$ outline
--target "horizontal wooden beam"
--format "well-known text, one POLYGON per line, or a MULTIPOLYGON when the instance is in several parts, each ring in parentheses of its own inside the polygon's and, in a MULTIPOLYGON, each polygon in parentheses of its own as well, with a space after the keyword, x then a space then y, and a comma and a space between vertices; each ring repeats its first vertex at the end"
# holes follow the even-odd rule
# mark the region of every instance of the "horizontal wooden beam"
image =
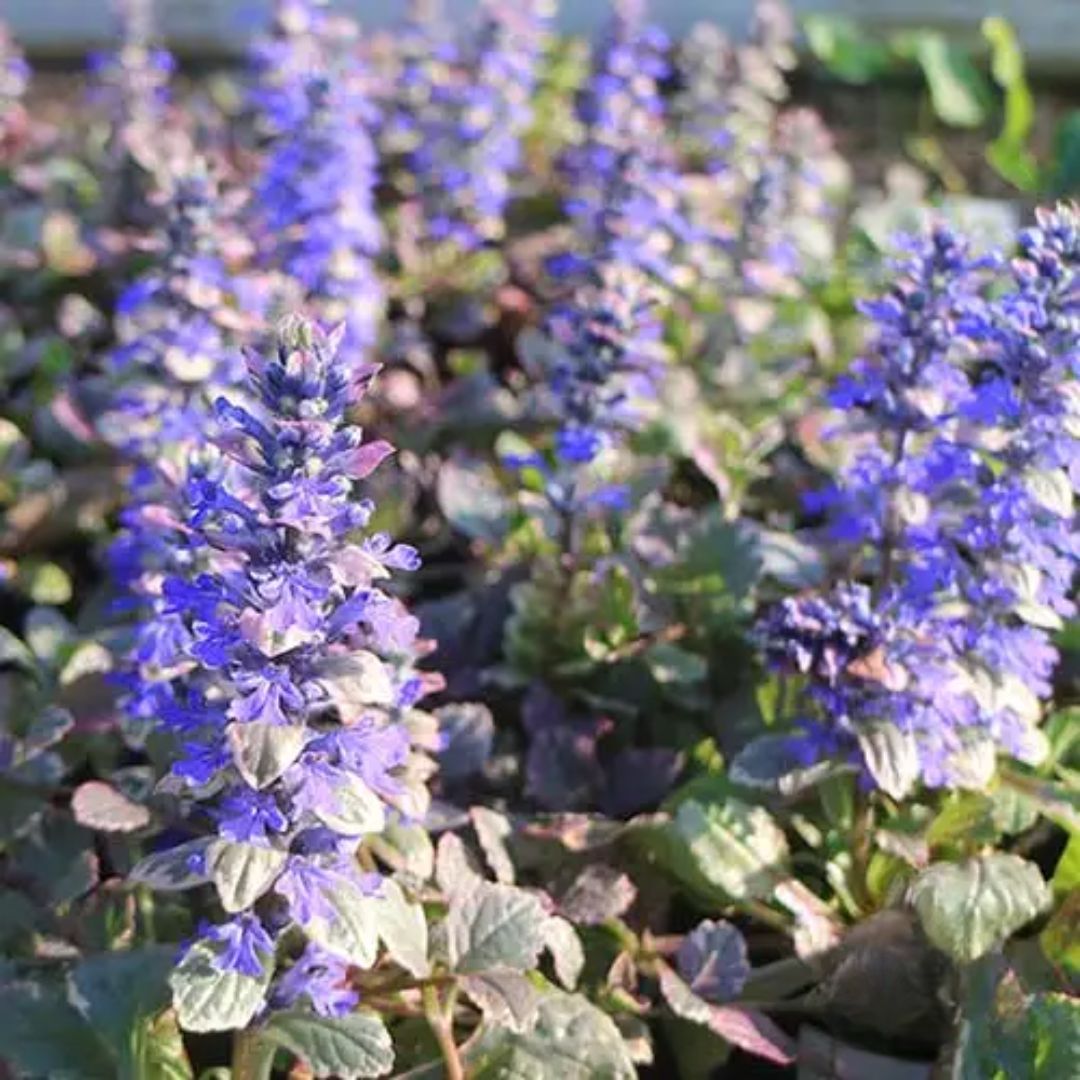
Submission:
MULTIPOLYGON (((822 12, 849 16, 869 28, 938 27, 963 40, 977 41, 981 19, 991 12, 1005 17, 1015 26, 1033 69, 1080 76, 1080 0, 912 0, 791 0, 796 14, 822 12)), ((236 55, 267 21, 273 0, 158 0, 159 22, 166 40, 181 52, 209 57, 236 55)), ((18 38, 29 52, 66 56, 108 43, 115 29, 110 0, 5 0, 2 11, 18 38)), ((652 0, 653 17, 675 35, 683 33, 697 20, 714 20, 736 35, 745 32, 753 5, 752 0, 652 0)), ((404 0, 338 0, 334 6, 357 16, 370 29, 392 26, 404 7, 404 0)), ((589 32, 606 17, 606 0, 561 0, 559 26, 567 32, 589 32)), ((456 17, 465 17, 477 7, 476 0, 447 0, 446 7, 456 17)))

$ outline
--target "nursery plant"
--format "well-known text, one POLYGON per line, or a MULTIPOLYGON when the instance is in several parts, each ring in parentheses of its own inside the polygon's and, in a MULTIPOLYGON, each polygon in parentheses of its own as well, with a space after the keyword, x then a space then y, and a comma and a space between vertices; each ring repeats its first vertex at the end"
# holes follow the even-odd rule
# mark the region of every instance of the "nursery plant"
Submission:
MULTIPOLYGON (((857 189, 821 118, 790 95, 797 29, 781 3, 760 0, 741 40, 707 23, 672 41, 638 0, 614 0, 594 41, 561 39, 550 0, 483 0, 456 22, 433 0, 412 2, 391 34, 373 32, 318 0, 279 0, 243 65, 184 73, 156 34, 150 0, 123 0, 115 48, 92 59, 78 101, 33 71, 7 31, 0 42, 0 1073, 21 1078, 399 1078, 864 1077, 1062 1080, 1080 1074, 1080 627, 1076 607, 1080 470, 1080 210, 1066 202, 1030 210, 1003 243, 988 244, 928 199, 916 228, 884 240, 859 224, 881 193, 857 189)), ((1021 135, 997 156, 1013 172, 1032 163, 1021 135)), ((833 59, 859 60, 832 28, 833 59)), ((991 25, 1000 72, 1010 40, 991 25)))

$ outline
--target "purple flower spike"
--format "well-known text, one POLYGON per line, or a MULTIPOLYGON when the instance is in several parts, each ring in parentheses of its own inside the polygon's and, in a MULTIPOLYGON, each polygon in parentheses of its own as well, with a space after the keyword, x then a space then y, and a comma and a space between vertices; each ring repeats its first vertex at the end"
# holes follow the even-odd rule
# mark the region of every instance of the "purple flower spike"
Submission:
MULTIPOLYGON (((356 855, 361 840, 393 816, 419 817, 426 809, 426 766, 405 718, 436 678, 416 671, 418 622, 382 588, 392 574, 416 568, 418 553, 378 532, 364 536, 354 477, 367 474, 388 452, 384 444, 366 444, 348 416, 372 372, 339 362, 337 350, 345 329, 329 333, 296 316, 281 323, 276 351, 268 357, 249 355, 246 394, 218 403, 215 444, 189 466, 179 541, 194 557, 174 562, 160 591, 170 633, 148 638, 137 693, 131 696, 183 744, 169 780, 218 832, 209 859, 226 908, 237 901, 221 879, 232 856, 246 851, 268 868, 262 894, 248 899, 268 921, 264 925, 247 912, 203 935, 226 946, 217 955, 223 969, 255 974, 283 930, 294 924, 324 943, 344 905, 379 896, 381 878, 360 873, 356 855), (160 653, 176 650, 186 632, 185 664, 162 667, 160 653)), ((356 1002, 344 979, 345 961, 366 962, 366 956, 340 955, 331 963, 318 950, 307 953, 270 992, 273 1001, 290 1002, 300 996, 299 980, 312 977, 304 991, 316 1010, 332 1016, 356 1002)))
POLYGON ((862 307, 876 327, 871 349, 837 383, 830 398, 843 412, 857 449, 835 488, 813 500, 827 515, 834 541, 851 549, 871 584, 840 583, 825 595, 788 599, 766 619, 761 633, 766 659, 777 670, 806 676, 795 749, 805 763, 836 756, 862 765, 867 779, 900 798, 918 781, 933 787, 983 788, 991 779, 999 752, 1036 764, 1046 751, 1038 726, 1058 655, 1050 635, 1075 611, 1073 584, 1080 560, 1075 498, 1080 480, 1080 402, 1075 395, 1080 227, 1075 207, 1040 212, 1036 227, 1021 233, 1016 259, 974 258, 965 242, 942 225, 906 243, 890 293, 862 307), (882 738, 903 769, 874 770, 882 738))

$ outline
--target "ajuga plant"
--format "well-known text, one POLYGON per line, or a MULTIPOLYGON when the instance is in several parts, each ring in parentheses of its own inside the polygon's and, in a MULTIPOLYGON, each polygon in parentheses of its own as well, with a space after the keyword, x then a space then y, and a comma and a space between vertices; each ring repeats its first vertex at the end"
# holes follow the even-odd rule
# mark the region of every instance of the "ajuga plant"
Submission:
POLYGON ((566 150, 560 163, 567 194, 564 206, 574 228, 576 250, 552 262, 551 269, 561 276, 586 267, 593 259, 611 259, 636 268, 668 285, 686 284, 687 260, 675 252, 706 239, 691 227, 686 215, 682 178, 674 167, 673 148, 665 138, 665 105, 658 85, 669 73, 666 35, 646 22, 644 0, 622 0, 615 4, 604 36, 595 49, 590 76, 578 94, 576 110, 581 129, 580 141, 566 150))
POLYGON ((547 52, 553 4, 548 0, 526 0, 520 3, 481 2, 460 27, 451 23, 439 2, 412 2, 397 33, 394 70, 385 80, 395 90, 385 103, 380 139, 393 208, 391 225, 396 275, 396 304, 389 355, 404 360, 434 385, 440 381, 435 361, 438 340, 466 344, 479 338, 498 317, 491 306, 492 295, 507 277, 504 242, 509 204, 522 177, 522 140, 533 119, 533 98, 547 52))
POLYGON ((376 859, 400 866, 406 841, 431 844, 420 826, 428 807, 426 749, 436 749, 434 718, 415 707, 441 681, 416 669, 418 622, 387 589, 394 573, 418 568, 417 551, 366 528, 375 508, 353 490, 391 451, 383 441, 366 441, 347 417, 375 370, 336 359, 343 329, 328 334, 297 316, 281 324, 275 354, 249 357, 248 404, 216 403, 220 434, 192 465, 185 489, 186 510, 176 540, 205 553, 198 572, 168 574, 162 590, 176 623, 173 657, 142 668, 143 678, 169 681, 171 702, 159 719, 177 749, 165 786, 175 793, 189 839, 150 855, 133 871, 134 879, 173 890, 213 881, 222 913, 202 923, 183 951, 170 980, 180 1025, 195 1031, 240 1029, 233 1068, 269 1070, 278 1046, 299 1054, 325 1074, 382 1075, 394 1061, 390 1037, 378 1010, 427 1018, 449 1076, 464 1077, 463 1057, 479 1050, 458 1048, 455 1024, 468 1021, 481 1045, 496 1044, 545 1009, 571 1010, 598 1031, 611 1023, 583 1000, 538 992, 525 976, 550 935, 561 957, 577 938, 565 920, 552 919, 536 894, 484 882, 454 845, 441 844, 437 892, 430 892, 446 944, 429 952, 425 911, 412 896, 432 867, 395 878, 376 859), (459 994, 477 1007, 464 1017, 459 994), (347 1045, 318 1047, 326 1035, 347 1045), (516 1003, 510 1014, 502 1003, 508 993, 516 1003))
POLYGON ((0 22, 0 166, 6 166, 9 160, 14 156, 25 136, 27 128, 27 119, 23 101, 30 77, 30 68, 6 25, 0 22))
POLYGON ((162 167, 162 150, 166 143, 164 122, 175 61, 172 53, 156 42, 153 0, 117 0, 115 7, 121 39, 117 50, 90 55, 91 98, 106 124, 105 149, 112 189, 107 192, 107 219, 122 225, 148 226, 153 218, 148 198, 156 174, 162 167))
POLYGON ((368 348, 376 340, 383 307, 382 287, 374 263, 381 245, 382 229, 373 207, 377 165, 371 130, 375 116, 354 51, 355 25, 347 20, 332 19, 319 0, 283 0, 278 6, 273 36, 255 49, 253 105, 257 113, 257 125, 267 142, 263 167, 254 189, 254 225, 265 264, 299 285, 303 298, 322 319, 346 323, 349 350, 368 348))
POLYGON ((151 878, 163 861, 190 873, 192 881, 214 879, 226 917, 202 927, 172 979, 182 1025, 198 1028, 243 1027, 272 1000, 285 1005, 301 999, 332 1015, 356 1004, 344 975, 349 964, 370 967, 376 957, 377 908, 384 885, 356 859, 362 837, 382 831, 389 814, 413 819, 425 809, 406 713, 430 684, 399 663, 414 651, 418 623, 380 584, 395 570, 416 569, 416 552, 379 534, 363 535, 373 504, 350 498, 353 489, 390 451, 385 442, 365 442, 346 417, 373 371, 336 358, 343 329, 330 336, 298 317, 283 324, 271 357, 248 356, 248 401, 242 406, 218 397, 215 407, 218 435, 190 464, 173 541, 203 556, 190 573, 181 562, 163 579, 162 596, 173 633, 139 669, 144 680, 169 686, 159 723, 177 739, 170 776, 202 837, 150 858, 151 878), (295 926, 308 943, 299 965, 272 986, 277 945, 295 926), (216 1000, 215 987, 231 992, 216 1000))
MULTIPOLYGON (((176 499, 191 454, 205 441, 213 425, 211 403, 215 396, 237 382, 243 366, 233 338, 238 326, 229 277, 220 255, 221 231, 215 182, 203 163, 196 160, 174 177, 160 261, 124 290, 116 306, 116 343, 103 360, 110 404, 100 413, 99 431, 133 469, 121 528, 109 550, 118 610, 135 613, 136 639, 132 658, 139 664, 166 663, 175 645, 177 628, 161 595, 162 575, 191 559, 191 549, 169 542, 166 525, 177 510, 176 499)), ((128 737, 138 742, 146 735, 146 721, 157 714, 158 695, 135 678, 126 707, 128 737)))
POLYGON ((844 288, 828 280, 835 272, 836 230, 846 177, 817 115, 802 107, 783 108, 787 93, 785 76, 793 61, 791 21, 775 3, 757 4, 749 41, 735 46, 713 26, 703 25, 692 31, 677 54, 678 85, 671 107, 677 126, 676 142, 690 176, 685 182, 691 221, 714 241, 704 251, 693 302, 700 316, 694 332, 681 333, 685 372, 670 386, 669 403, 679 414, 669 433, 679 447, 714 485, 734 516, 766 469, 766 458, 779 449, 820 364, 833 360, 833 323, 843 312, 844 288), (821 300, 829 288, 833 298, 827 313, 821 300))
POLYGON ((829 514, 834 542, 850 546, 853 574, 828 595, 787 599, 764 626, 765 654, 777 668, 804 676, 808 683, 797 714, 805 726, 792 745, 808 765, 825 758, 849 762, 872 785, 899 799, 918 786, 982 789, 992 780, 999 752, 1036 765, 1047 753, 1038 725, 1057 657, 1050 636, 1074 610, 1072 599, 1079 554, 1073 497, 1078 456, 1075 374, 1076 267, 1080 234, 1074 209, 1041 212, 1038 225, 1023 234, 1007 280, 994 259, 973 257, 967 244, 944 226, 909 244, 890 293, 864 307, 877 326, 871 352, 839 381, 830 399, 863 436, 836 487, 815 498, 815 508, 829 514))
MULTIPOLYGON (((53 107, 65 80, 42 79, 22 111, 23 66, 1 66, 0 402, 0 1074, 8 1077, 438 1077, 468 1080, 745 1077, 751 1054, 808 1074, 1046 1080, 1077 1075, 1077 737, 1077 212, 1069 205, 1028 217, 993 246, 940 223, 882 258, 892 204, 869 179, 848 194, 833 186, 834 157, 799 78, 788 88, 791 24, 763 2, 746 42, 720 49, 715 29, 667 42, 633 2, 600 12, 596 43, 558 38, 547 4, 485 2, 458 21, 417 2, 405 30, 356 35, 330 5, 291 0, 239 84, 202 64, 133 111, 154 137, 119 215, 103 220, 102 189, 115 196, 100 109, 53 107), (399 328, 427 351, 400 361, 399 328)), ((119 91, 163 86, 155 67, 119 91)))
MULTIPOLYGON (((663 466, 646 458, 636 461, 628 441, 654 402, 666 366, 661 321, 663 282, 649 277, 633 254, 641 249, 616 221, 605 219, 592 265, 574 270, 580 282, 568 298, 553 305, 541 333, 523 339, 524 359, 543 383, 539 400, 552 429, 543 447, 505 455, 504 462, 520 472, 524 486, 522 506, 537 539, 530 581, 513 590, 514 615, 507 624, 506 655, 515 677, 531 681, 522 714, 530 739, 526 783, 529 794, 547 807, 582 806, 601 800, 622 801, 618 771, 632 767, 635 724, 624 722, 618 734, 606 742, 609 764, 597 757, 597 740, 612 727, 598 712, 619 703, 614 687, 626 674, 627 663, 648 669, 653 630, 625 529, 625 513, 648 486, 663 482, 663 466)), ((650 759, 655 783, 641 787, 629 801, 647 804, 672 776, 676 756, 659 750, 650 759)), ((639 710, 627 701, 631 717, 639 710)))
MULTIPOLYGON (((405 58, 406 105, 416 104, 397 113, 394 135, 406 146, 405 165, 413 185, 417 220, 413 224, 420 244, 451 248, 464 254, 501 239, 505 229, 505 210, 511 194, 511 182, 520 167, 522 135, 531 118, 530 105, 546 40, 552 5, 546 0, 529 0, 519 5, 483 2, 475 30, 465 39, 450 38, 430 55, 405 58)), ((415 17, 435 25, 427 31, 429 44, 438 42, 438 13, 423 11, 414 14, 413 34, 421 32, 415 17)))

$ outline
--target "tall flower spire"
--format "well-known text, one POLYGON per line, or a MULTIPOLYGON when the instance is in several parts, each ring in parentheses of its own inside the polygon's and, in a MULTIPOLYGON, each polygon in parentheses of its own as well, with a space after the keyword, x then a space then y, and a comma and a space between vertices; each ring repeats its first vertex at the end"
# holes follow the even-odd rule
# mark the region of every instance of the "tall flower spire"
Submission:
POLYGON ((422 241, 451 245, 457 250, 471 251, 502 238, 512 179, 521 162, 521 136, 531 120, 531 102, 549 30, 553 6, 550 0, 520 0, 515 4, 486 0, 480 5, 478 26, 469 38, 458 38, 448 32, 439 7, 426 2, 413 5, 405 27, 398 104, 391 126, 392 139, 403 148, 422 241))
POLYGON ((172 657, 161 654, 141 672, 147 680, 166 678, 171 687, 160 725, 178 744, 170 782, 210 834, 191 848, 202 873, 216 883, 226 918, 202 929, 176 973, 185 985, 203 971, 233 974, 245 986, 245 1016, 228 1018, 241 1027, 272 997, 279 1003, 307 994, 320 1011, 335 1012, 356 1000, 340 988, 345 965, 370 966, 377 948, 375 923, 366 906, 380 901, 380 878, 361 871, 355 855, 365 835, 379 832, 390 817, 423 814, 425 772, 404 715, 434 681, 411 670, 419 623, 384 587, 394 572, 416 569, 418 553, 366 528, 375 507, 355 489, 391 450, 383 442, 367 442, 345 416, 375 371, 341 364, 336 355, 343 331, 327 335, 312 323, 293 317, 282 324, 275 354, 249 357, 248 405, 217 400, 218 436, 190 472, 178 541, 200 553, 196 566, 167 575, 162 592, 175 626, 172 657), (271 989, 275 943, 290 925, 301 929, 312 946, 277 988, 271 989))
POLYGON ((256 84, 252 98, 269 139, 263 171, 255 187, 255 216, 267 262, 297 282, 313 310, 325 321, 345 321, 348 359, 375 343, 383 306, 383 293, 375 263, 383 238, 374 203, 378 161, 370 133, 376 118, 350 45, 356 28, 348 22, 329 18, 318 1, 282 0, 278 7, 274 36, 257 47, 254 57, 256 84))
POLYGON ((942 225, 909 246, 890 294, 864 307, 876 326, 874 349, 837 384, 831 400, 851 415, 859 447, 836 489, 815 500, 829 514, 835 540, 850 545, 865 582, 841 584, 828 596, 790 599, 772 614, 762 630, 767 654, 779 668, 810 676, 802 707, 804 734, 797 743, 810 759, 838 754, 851 757, 891 794, 900 797, 913 785, 982 787, 993 772, 997 752, 1036 762, 1045 751, 1038 724, 1057 656, 1049 633, 1074 611, 1073 584, 1080 559, 1074 496, 1080 474, 1080 402, 1074 390, 1077 365, 1077 269, 1080 235, 1075 207, 1041 213, 1038 226, 1023 233, 1008 281, 1002 281, 998 260, 973 258, 965 243, 942 225), (882 739, 889 748, 890 770, 880 767, 882 739))

